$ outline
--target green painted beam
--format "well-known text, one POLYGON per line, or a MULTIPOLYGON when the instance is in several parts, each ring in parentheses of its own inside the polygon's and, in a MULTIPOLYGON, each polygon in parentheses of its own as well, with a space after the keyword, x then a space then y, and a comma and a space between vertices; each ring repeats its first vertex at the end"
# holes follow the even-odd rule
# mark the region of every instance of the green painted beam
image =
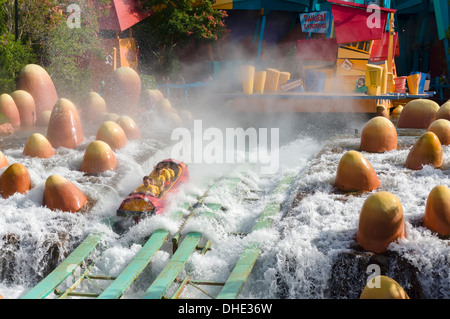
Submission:
MULTIPOLYGON (((216 298, 219 299, 236 299, 241 291, 247 280, 261 251, 259 243, 252 242, 245 246, 240 256, 238 261, 232 271, 225 284, 216 298)), ((277 202, 269 202, 265 207, 255 224, 252 230, 253 231, 268 229, 273 225, 273 218, 280 210, 281 203, 277 202)), ((292 182, 295 176, 291 175, 282 180, 274 192, 274 194, 280 194, 286 191, 292 182)))
POLYGON ((49 295, 59 285, 87 258, 98 245, 102 237, 102 234, 91 234, 56 268, 45 278, 37 285, 23 296, 21 299, 42 299, 49 295))
MULTIPOLYGON (((162 299, 167 291, 173 283, 176 278, 183 269, 186 263, 196 248, 202 238, 202 234, 198 232, 191 232, 186 235, 181 244, 177 249, 168 263, 144 294, 143 299, 162 299)), ((206 203, 205 205, 212 211, 203 212, 202 216, 209 218, 213 217, 215 212, 222 208, 222 205, 217 203, 206 203)), ((242 179, 237 178, 231 178, 226 180, 225 186, 227 190, 233 190, 242 179)), ((215 188, 221 185, 216 183, 213 188, 215 188)))
MULTIPOLYGON (((159 229, 154 232, 142 248, 133 259, 131 262, 120 274, 98 297, 98 299, 117 299, 121 297, 125 291, 137 278, 148 265, 156 253, 161 247, 167 239, 171 232, 163 229, 159 229)), ((182 218, 184 209, 189 209, 190 205, 187 203, 182 206, 182 209, 178 210, 171 216, 173 220, 177 221, 182 218)), ((216 184, 209 186, 207 191, 198 199, 198 202, 202 202, 205 198, 210 190, 216 187, 216 184)), ((191 212, 191 216, 195 210, 195 207, 191 212)))
POLYGON ((172 284, 178 275, 183 269, 187 261, 199 243, 202 236, 201 233, 196 232, 192 232, 187 234, 179 247, 174 254, 169 262, 145 293, 143 299, 162 299, 164 295, 168 289, 172 284))
POLYGON ((137 278, 148 265, 155 254, 161 247, 169 236, 169 231, 160 229, 155 231, 150 238, 133 259, 132 261, 108 287, 98 296, 98 299, 119 299, 125 291, 137 278))

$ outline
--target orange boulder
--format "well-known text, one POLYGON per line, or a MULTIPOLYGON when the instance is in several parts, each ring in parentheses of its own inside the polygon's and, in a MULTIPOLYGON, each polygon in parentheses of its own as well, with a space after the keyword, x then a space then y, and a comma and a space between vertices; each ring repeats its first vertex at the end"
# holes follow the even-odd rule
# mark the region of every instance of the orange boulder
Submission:
POLYGON ((369 251, 376 253, 383 253, 391 243, 405 236, 403 209, 399 199, 394 195, 388 192, 382 191, 374 194, 366 199, 361 210, 356 238, 359 245, 369 251))
POLYGON ((60 147, 64 147, 73 149, 83 141, 84 137, 78 111, 73 103, 65 98, 61 98, 57 102, 52 111, 49 121, 47 132, 47 138, 53 147, 57 148, 60 147))
POLYGON ((441 106, 437 112, 436 115, 436 119, 445 119, 450 120, 450 101, 448 101, 441 105, 441 106))
POLYGON ((390 112, 389 108, 383 105, 377 105, 377 116, 382 116, 388 119, 390 119, 390 112))
POLYGON ((175 111, 172 107, 171 103, 167 98, 163 98, 156 104, 155 109, 158 115, 163 116, 167 114, 173 113, 175 111))
POLYGON ((29 173, 25 166, 19 163, 14 163, 5 170, 0 177, 0 193, 2 197, 7 198, 17 192, 22 194, 28 191, 31 187, 31 183, 29 173))
POLYGON ((95 92, 90 92, 84 101, 83 110, 82 114, 83 119, 91 123, 99 123, 104 115, 107 113, 107 108, 106 103, 103 97, 99 94, 95 92))
POLYGON ((81 171, 88 173, 99 173, 110 170, 114 170, 117 165, 117 161, 115 157, 114 153, 111 148, 108 144, 99 140, 97 140, 90 143, 85 151, 82 162, 81 167, 81 171))
POLYGON ((49 158, 54 155, 54 151, 52 146, 45 136, 39 133, 33 133, 28 139, 23 150, 23 154, 33 157, 45 158, 49 158))
POLYGON ((428 196, 426 205, 425 214, 423 220, 423 226, 424 226, 437 233, 442 236, 450 236, 450 189, 446 186, 442 185, 438 185, 432 189, 428 196))
POLYGON ((414 99, 416 100, 409 101, 404 107, 400 115, 397 126, 399 128, 413 128, 426 129, 436 118, 437 111, 439 110, 439 105, 435 102, 431 100, 423 99, 414 99))
POLYGON ((15 102, 13 98, 8 94, 5 93, 0 95, 0 113, 4 115, 13 126, 16 127, 20 126, 20 114, 15 102))
POLYGON ((105 81, 104 97, 108 110, 120 114, 128 114, 134 110, 138 106, 141 93, 141 81, 137 72, 129 67, 120 67, 112 72, 105 81))
POLYGON ((7 160, 4 154, 2 154, 4 153, 0 151, 0 168, 2 168, 9 165, 7 160))
POLYGON ((339 189, 345 191, 371 191, 376 189, 380 186, 380 182, 372 166, 366 158, 359 152, 351 150, 347 152, 342 156, 338 166, 334 185, 339 189))
POLYGON ((443 118, 435 120, 433 123, 432 122, 428 128, 428 131, 435 133, 438 137, 442 145, 450 145, 450 121, 446 119, 443 118))
POLYGON ((36 109, 35 102, 33 96, 29 93, 23 90, 17 90, 10 94, 14 100, 20 115, 20 122, 21 126, 30 126, 35 124, 36 120, 36 109))
POLYGON ((183 126, 183 121, 182 119, 176 110, 172 111, 174 112, 169 112, 163 115, 163 119, 169 126, 174 128, 183 126))
POLYGON ((58 97, 53 81, 45 69, 38 65, 34 64, 27 64, 21 71, 18 78, 17 85, 17 89, 26 91, 32 95, 34 99, 36 108, 36 117, 43 111, 52 109, 57 101, 58 97))
POLYGON ((111 121, 106 121, 97 129, 96 139, 106 142, 113 150, 119 149, 123 147, 127 144, 127 138, 125 132, 120 125, 115 122, 111 121))
POLYGON ((363 290, 360 296, 360 299, 410 299, 409 297, 402 287, 394 280, 386 276, 375 276, 370 284, 368 283, 363 290))
POLYGON ((36 125, 41 126, 48 126, 51 115, 51 111, 47 110, 42 112, 41 112, 38 117, 36 121, 36 125))
POLYGON ((147 109, 151 109, 155 107, 159 101, 163 99, 164 97, 161 91, 157 89, 144 89, 142 93, 140 103, 141 106, 147 109))
POLYGON ((397 132, 392 122, 385 117, 381 116, 376 116, 367 122, 362 131, 361 136, 361 142, 360 147, 361 151, 373 152, 376 153, 394 150, 397 148, 397 132))
POLYGON ((65 178, 61 176, 57 175, 52 175, 47 178, 45 185, 44 196, 43 204, 52 210, 57 210, 69 212, 77 212, 85 205, 87 201, 87 197, 71 182, 65 178))
POLYGON ((140 129, 139 128, 131 117, 127 116, 121 116, 121 117, 116 120, 116 121, 124 131, 126 135, 127 139, 133 140, 138 139, 142 138, 141 137, 140 129))
POLYGON ((436 168, 440 167, 443 163, 443 151, 441 143, 438 137, 435 133, 429 131, 425 133, 418 139, 410 150, 405 163, 405 167, 410 169, 417 170, 422 169, 424 165, 431 165, 436 168))
POLYGON ((110 112, 103 114, 103 116, 101 118, 101 122, 109 121, 113 121, 113 122, 117 121, 120 117, 121 116, 116 113, 110 113, 110 112))

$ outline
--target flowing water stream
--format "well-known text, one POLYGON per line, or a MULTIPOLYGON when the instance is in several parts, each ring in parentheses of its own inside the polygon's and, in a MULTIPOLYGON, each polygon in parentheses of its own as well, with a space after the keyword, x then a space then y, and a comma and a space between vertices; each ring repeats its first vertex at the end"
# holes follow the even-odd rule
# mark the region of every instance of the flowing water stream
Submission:
MULTIPOLYGON (((261 175, 257 165, 237 164, 218 165, 189 162, 190 182, 173 195, 169 213, 177 208, 178 203, 195 201, 193 196, 202 195, 208 182, 224 174, 240 177, 243 182, 237 189, 241 194, 256 196, 256 201, 245 201, 242 196, 217 190, 211 193, 208 200, 222 203, 224 209, 218 212, 214 219, 204 220, 199 213, 187 223, 182 232, 201 231, 212 243, 212 249, 205 254, 194 252, 182 273, 198 280, 221 282, 226 280, 246 243, 253 240, 261 244, 262 252, 239 298, 286 298, 290 299, 319 298, 358 298, 367 277, 367 265, 373 262, 374 256, 360 250, 355 246, 354 235, 357 229, 360 208, 370 193, 356 194, 338 193, 332 186, 339 159, 346 150, 360 148, 358 135, 335 136, 339 130, 331 130, 318 137, 308 133, 306 125, 288 133, 290 139, 281 140, 279 171, 269 179, 261 175), (274 196, 273 191, 282 177, 292 174, 296 176, 290 188, 276 199, 283 203, 281 211, 275 218, 273 226, 270 230, 251 232, 254 223, 264 207, 274 196), (255 195, 250 189, 258 189, 262 191, 255 195)), ((125 147, 115 152, 118 162, 118 169, 97 175, 86 175, 79 170, 85 147, 96 138, 94 133, 85 133, 85 141, 75 149, 59 148, 51 159, 31 158, 23 155, 22 150, 30 131, 25 130, 2 140, 2 150, 10 163, 19 162, 25 165, 29 171, 33 188, 25 194, 16 194, 7 199, 0 199, 0 294, 7 298, 19 298, 35 285, 70 253, 88 234, 99 231, 105 234, 105 249, 92 272, 115 277, 123 270, 139 250, 152 231, 163 227, 175 233, 179 225, 166 216, 152 216, 133 226, 120 237, 105 220, 117 220, 116 211, 124 197, 140 183, 142 176, 149 173, 158 161, 171 157, 170 138, 161 139, 146 133, 141 140, 129 141, 125 147), (71 213, 51 211, 42 205, 45 179, 52 174, 60 174, 75 183, 89 198, 89 212, 71 213)), ((382 154, 364 154, 376 171, 381 182, 380 190, 392 191, 401 201, 405 216, 406 238, 392 244, 380 264, 385 265, 386 274, 396 278, 413 297, 428 298, 448 298, 450 294, 450 273, 448 269, 450 248, 447 240, 440 238, 420 225, 428 193, 437 184, 449 185, 450 149, 444 145, 444 166, 439 169, 427 167, 420 171, 412 171, 404 168, 403 163, 416 137, 401 137, 400 149, 382 154)), ((171 258, 171 248, 163 246, 147 268, 122 298, 139 298, 171 258)), ((189 288, 182 293, 183 298, 205 298, 197 289, 189 288)), ((102 289, 101 284, 87 282, 83 289, 89 290, 102 289)), ((350 127, 361 130, 364 120, 350 127)))

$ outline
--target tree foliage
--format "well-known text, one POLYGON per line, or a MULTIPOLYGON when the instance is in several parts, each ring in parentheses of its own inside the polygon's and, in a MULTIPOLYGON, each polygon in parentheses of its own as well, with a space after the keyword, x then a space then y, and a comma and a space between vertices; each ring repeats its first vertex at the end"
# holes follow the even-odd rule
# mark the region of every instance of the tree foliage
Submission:
POLYGON ((14 35, 6 31, 0 35, 0 93, 10 93, 16 89, 16 80, 20 72, 24 66, 35 61, 36 57, 30 48, 24 45, 19 41, 15 41, 14 35))
POLYGON ((185 42, 191 39, 204 40, 217 40, 224 35, 226 28, 223 20, 227 15, 225 11, 212 8, 216 0, 204 0, 200 1, 192 0, 142 0, 144 9, 149 9, 153 11, 150 19, 145 20, 152 28, 153 34, 161 45, 172 45, 185 42))
MULTIPOLYGON (((42 47, 45 54, 43 58, 43 62, 56 85, 59 94, 76 101, 91 89, 91 79, 92 75, 90 67, 90 60, 94 57, 101 58, 105 55, 101 46, 100 40, 98 36, 99 28, 97 20, 100 14, 105 14, 104 10, 109 1, 101 0, 80 0, 76 3, 80 6, 80 27, 74 27, 70 28, 67 23, 71 18, 69 13, 63 12, 63 21, 50 30, 42 47)), ((60 5, 64 6, 71 4, 61 2, 60 5)))
POLYGON ((89 61, 92 56, 99 56, 103 54, 98 36, 98 28, 97 17, 106 14, 110 1, 106 0, 18 0, 18 27, 17 32, 18 38, 16 42, 13 37, 16 33, 15 22, 15 11, 14 0, 0 0, 0 41, 5 43, 0 49, 0 87, 3 91, 14 89, 14 83, 19 71, 28 63, 37 63, 46 68, 52 78, 59 93, 69 98, 75 98, 90 89, 90 82, 91 74, 89 68, 89 61), (76 4, 80 10, 80 26, 74 28, 69 26, 68 22, 71 18, 72 12, 67 11, 69 5, 76 4))
POLYGON ((149 42, 153 52, 156 64, 160 66, 160 72, 169 74, 175 69, 179 68, 174 50, 175 46, 182 46, 192 41, 203 41, 211 43, 218 40, 228 32, 223 20, 227 17, 226 11, 222 10, 214 9, 215 0, 141 0, 143 10, 151 10, 151 16, 140 24, 138 30, 142 36, 140 40, 149 42))

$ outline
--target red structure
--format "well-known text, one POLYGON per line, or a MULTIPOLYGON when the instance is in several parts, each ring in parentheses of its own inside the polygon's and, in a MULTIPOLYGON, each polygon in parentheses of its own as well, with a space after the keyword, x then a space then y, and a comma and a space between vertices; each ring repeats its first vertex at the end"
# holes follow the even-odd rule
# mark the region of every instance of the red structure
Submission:
POLYGON ((100 82, 111 72, 116 68, 125 66, 130 67, 138 71, 138 45, 132 34, 132 26, 145 19, 150 16, 150 12, 146 12, 141 9, 137 1, 133 0, 111 0, 109 15, 99 18, 99 27, 101 31, 102 39, 101 37, 102 46, 106 53, 106 59, 102 60, 95 59, 92 61, 93 81, 94 90, 100 91, 100 82))

